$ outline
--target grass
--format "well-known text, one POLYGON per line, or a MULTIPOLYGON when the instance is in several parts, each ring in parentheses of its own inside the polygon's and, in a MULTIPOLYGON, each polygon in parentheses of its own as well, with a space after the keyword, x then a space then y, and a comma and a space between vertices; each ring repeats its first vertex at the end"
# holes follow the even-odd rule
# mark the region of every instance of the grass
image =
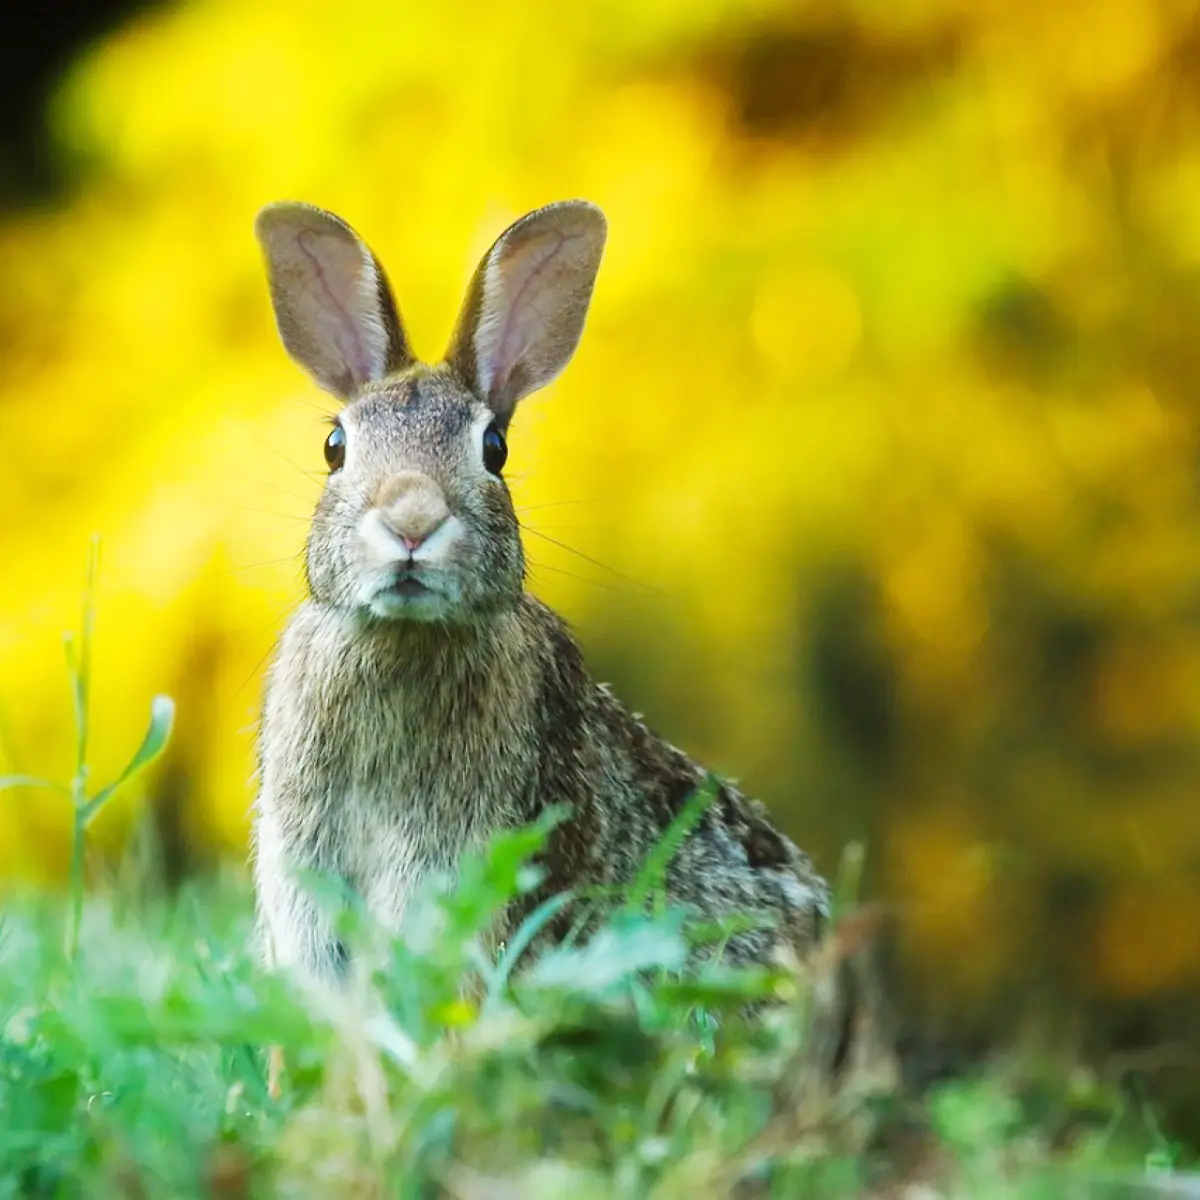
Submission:
POLYGON ((88 901, 77 956, 67 957, 61 936, 70 900, 33 896, 8 906, 0 944, 0 1194, 7 1196, 289 1196, 632 1197, 884 1195, 900 1176, 920 1177, 944 1195, 1058 1196, 1136 1193, 1081 1191, 1105 1178, 1160 1180, 1163 1145, 1135 1108, 1086 1081, 1068 1078, 1031 1091, 1028 1081, 996 1070, 914 1099, 849 1080, 839 1093, 813 1085, 807 1073, 809 1007, 799 991, 762 1022, 745 1021, 736 1013, 746 999, 780 994, 777 977, 717 970, 689 983, 672 968, 684 955, 686 931, 679 914, 620 915, 586 946, 565 947, 516 972, 484 951, 481 935, 496 908, 530 880, 526 862, 542 831, 509 836, 467 868, 453 892, 425 897, 402 940, 392 942, 349 913, 348 932, 365 967, 344 1002, 330 1006, 259 970, 250 951, 251 900, 239 875, 188 890, 169 902, 127 902, 116 892, 88 901), (265 1046, 282 1044, 287 1064, 283 1096, 274 1102, 265 1091, 265 1046))
MULTIPOLYGON (((859 1063, 833 1087, 820 1070, 823 990, 837 964, 829 956, 810 989, 783 972, 735 971, 716 962, 690 978, 679 970, 697 930, 659 901, 661 876, 683 828, 672 831, 603 928, 585 944, 567 944, 526 965, 520 954, 561 900, 536 910, 508 945, 489 951, 486 930, 499 909, 538 882, 533 860, 552 822, 498 837, 485 855, 466 861, 453 887, 423 894, 398 940, 385 935, 332 887, 311 881, 336 910, 358 966, 350 987, 336 1002, 261 971, 250 948, 252 903, 242 871, 152 901, 127 880, 84 898, 83 853, 88 824, 115 787, 155 759, 170 733, 170 704, 156 701, 146 739, 115 784, 92 791, 86 769, 90 600, 77 650, 69 653, 80 752, 71 784, 11 776, 0 783, 57 790, 75 809, 76 866, 65 894, 12 897, 0 923, 0 1197, 448 1196, 471 1200, 610 1197, 793 1196, 903 1195, 902 1184, 920 1181, 924 1195, 1040 1197, 1200 1193, 1145 1109, 1077 1071, 1035 1075, 1000 1064, 917 1097, 904 1094, 890 1070, 859 1063), (282 1046, 287 1067, 281 1098, 266 1094, 265 1049, 282 1046), (777 1001, 760 1020, 743 1016, 747 1003, 777 1001)), ((707 799, 703 789, 683 818, 697 819, 707 799)), ((895 1068, 883 1052, 873 1066, 895 1068)))

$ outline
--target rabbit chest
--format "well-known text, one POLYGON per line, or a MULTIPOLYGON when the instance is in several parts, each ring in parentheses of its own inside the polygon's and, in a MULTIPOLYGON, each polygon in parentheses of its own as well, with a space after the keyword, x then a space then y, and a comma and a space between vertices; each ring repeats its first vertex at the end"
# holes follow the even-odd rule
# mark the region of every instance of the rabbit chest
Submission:
POLYGON ((522 718, 532 686, 526 657, 501 654, 491 637, 412 626, 362 627, 309 605, 302 609, 283 639, 266 694, 262 759, 264 819, 273 819, 294 861, 343 879, 385 925, 398 925, 413 890, 432 873, 452 874, 464 852, 481 847, 493 832, 528 819, 536 774, 536 737, 522 718))

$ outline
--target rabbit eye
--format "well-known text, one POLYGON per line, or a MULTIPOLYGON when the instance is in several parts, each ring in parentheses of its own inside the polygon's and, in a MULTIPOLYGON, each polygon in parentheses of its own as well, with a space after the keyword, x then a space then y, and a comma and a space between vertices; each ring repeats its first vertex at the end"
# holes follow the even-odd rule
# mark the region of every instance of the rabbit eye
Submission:
POLYGON ((483 434, 483 460, 486 471, 494 475, 499 475, 505 464, 507 457, 507 445, 503 435, 495 424, 490 424, 483 434))
POLYGON ((324 456, 331 473, 340 470, 344 464, 346 448, 346 438, 344 430, 341 425, 336 425, 329 434, 324 445, 324 456))

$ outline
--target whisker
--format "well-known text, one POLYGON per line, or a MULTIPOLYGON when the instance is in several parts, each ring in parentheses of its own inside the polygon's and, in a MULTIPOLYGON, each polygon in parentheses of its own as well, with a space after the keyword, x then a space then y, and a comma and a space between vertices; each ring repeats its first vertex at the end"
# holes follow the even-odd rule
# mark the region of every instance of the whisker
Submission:
POLYGON ((224 572, 231 574, 260 569, 286 562, 291 562, 299 567, 303 565, 303 557, 299 554, 290 554, 276 559, 226 568, 224 572))
POLYGON ((614 584, 601 581, 541 562, 537 562, 527 557, 527 567, 532 568, 537 571, 547 571, 608 591, 624 595, 631 595, 629 589, 622 588, 614 584))
POLYGON ((304 494, 290 490, 272 481, 242 477, 241 482, 253 485, 271 488, 284 494, 311 504, 316 502, 316 494, 304 494))
POLYGON ((353 531, 356 527, 352 520, 340 520, 335 516, 319 514, 301 514, 287 513, 239 504, 234 504, 230 507, 240 512, 252 513, 274 517, 279 519, 306 523, 316 527, 353 531))
POLYGON ((514 510, 519 514, 555 507, 605 502, 604 497, 594 499, 562 500, 518 507, 514 510))
POLYGON ((322 414, 325 419, 333 419, 338 410, 338 406, 332 402, 328 405, 315 401, 311 401, 296 397, 296 399, 307 407, 322 414))
POLYGON ((258 508, 239 504, 230 506, 240 511, 275 517, 280 519, 296 521, 310 522, 314 519, 306 514, 292 514, 258 508))
POLYGON ((615 577, 653 594, 663 596, 667 594, 662 590, 635 578, 627 576, 604 563, 591 557, 556 539, 522 522, 519 522, 521 529, 536 536, 557 547, 573 554, 592 565, 609 572, 615 577))
POLYGON ((312 478, 319 476, 323 473, 310 471, 300 466, 283 453, 276 445, 257 434, 251 427, 249 432, 259 443, 267 448, 301 475, 312 478))
MULTIPOLYGON (((239 698, 246 688, 258 674, 275 651, 277 639, 272 639, 271 645, 252 669, 250 673, 234 692, 234 699, 239 698)), ((305 601, 306 597, 302 597, 286 607, 281 614, 260 629, 257 633, 264 633, 271 628, 286 624, 289 619, 305 601)))

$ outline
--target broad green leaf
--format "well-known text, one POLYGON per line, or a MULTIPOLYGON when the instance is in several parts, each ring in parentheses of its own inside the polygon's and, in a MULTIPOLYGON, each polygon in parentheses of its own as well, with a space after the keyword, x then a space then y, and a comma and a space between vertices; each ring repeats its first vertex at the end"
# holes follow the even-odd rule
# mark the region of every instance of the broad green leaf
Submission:
POLYGON ((674 911, 667 918, 652 921, 623 916, 601 929, 581 948, 550 953, 534 964, 525 978, 535 986, 586 992, 603 992, 645 970, 656 969, 678 970, 683 966, 687 950, 681 933, 682 914, 674 911))

